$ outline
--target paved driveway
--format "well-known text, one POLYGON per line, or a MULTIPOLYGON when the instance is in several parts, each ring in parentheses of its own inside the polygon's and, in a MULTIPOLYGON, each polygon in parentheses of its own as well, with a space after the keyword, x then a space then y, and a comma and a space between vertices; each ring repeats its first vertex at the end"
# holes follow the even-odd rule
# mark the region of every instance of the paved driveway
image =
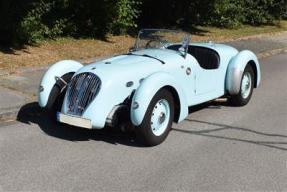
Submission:
POLYGON ((39 111, 37 106, 34 102, 23 107, 18 116, 18 122, 14 122, 0 126, 0 191, 24 190, 33 191, 104 191, 173 191, 177 190, 194 191, 256 191, 287 191, 287 65, 287 54, 282 54, 262 60, 263 81, 261 87, 255 91, 252 100, 246 107, 236 108, 227 106, 223 103, 216 102, 190 109, 191 113, 187 119, 180 124, 173 126, 173 130, 165 142, 160 146, 149 148, 138 146, 133 139, 133 134, 122 134, 112 130, 100 131, 91 131, 67 126, 61 127, 51 124, 39 111))

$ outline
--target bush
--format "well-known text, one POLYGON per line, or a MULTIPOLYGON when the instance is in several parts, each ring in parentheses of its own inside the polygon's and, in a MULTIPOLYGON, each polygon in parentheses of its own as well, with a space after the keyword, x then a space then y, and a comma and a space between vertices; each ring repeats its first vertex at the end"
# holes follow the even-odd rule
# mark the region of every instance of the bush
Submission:
POLYGON ((58 19, 54 21, 49 20, 49 23, 46 23, 44 19, 51 11, 54 6, 54 2, 45 3, 43 2, 33 4, 35 8, 28 12, 27 16, 23 18, 23 19, 20 25, 20 30, 19 28, 18 34, 21 34, 21 40, 25 42, 32 43, 33 43, 49 38, 51 39, 54 38, 61 36, 65 27, 65 21, 67 20, 62 19, 58 19))
POLYGON ((211 25, 223 27, 237 27, 243 24, 259 25, 264 24, 273 24, 282 17, 287 10, 287 0, 179 0, 95 0, 9 0, 5 1, 0 1, 0 43, 12 44, 29 43, 37 42, 47 38, 52 39, 61 36, 70 36, 78 38, 88 37, 97 38, 104 38, 106 34, 110 33, 115 34, 125 34, 139 27, 152 27, 192 29, 192 25, 211 25))
POLYGON ((242 24, 258 25, 267 24, 275 24, 276 21, 281 19, 284 13, 287 9, 286 0, 256 0, 258 1, 250 0, 243 0, 239 1, 235 0, 217 0, 214 5, 213 20, 210 20, 210 23, 217 26, 227 27, 231 27, 231 28, 240 26, 242 24))
POLYGON ((30 1, 28 0, 11 0, 7 1, 0 1, 0 44, 8 45, 12 43, 16 44, 17 42, 18 44, 19 40, 17 32, 18 31, 20 27, 20 23, 22 19, 30 8, 31 6, 30 1))
POLYGON ((224 0, 220 1, 216 1, 214 5, 214 8, 213 17, 210 21, 211 24, 221 27, 228 27, 232 28, 239 27, 245 19, 243 14, 242 14, 244 9, 241 4, 240 1, 232 0, 224 0))
POLYGON ((260 1, 245 0, 245 11, 244 9, 243 13, 245 16, 245 23, 256 25, 265 24, 274 24, 276 20, 281 19, 281 16, 282 18, 284 12, 287 11, 286 6, 286 0, 258 0, 260 1))
POLYGON ((121 34, 125 33, 129 30, 137 27, 137 22, 136 20, 140 14, 139 7, 141 4, 141 2, 136 0, 119 0, 116 5, 115 10, 116 13, 112 23, 111 31, 112 33, 121 34))

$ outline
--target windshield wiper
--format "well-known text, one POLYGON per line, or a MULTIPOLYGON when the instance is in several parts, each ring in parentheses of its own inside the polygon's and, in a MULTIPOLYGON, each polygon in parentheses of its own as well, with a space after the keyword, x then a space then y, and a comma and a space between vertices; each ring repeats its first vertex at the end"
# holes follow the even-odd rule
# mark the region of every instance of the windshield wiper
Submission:
POLYGON ((140 54, 128 53, 124 55, 128 55, 141 56, 151 58, 152 58, 162 63, 163 64, 164 64, 166 63, 162 60, 152 56, 146 54, 140 55, 142 54, 140 54))

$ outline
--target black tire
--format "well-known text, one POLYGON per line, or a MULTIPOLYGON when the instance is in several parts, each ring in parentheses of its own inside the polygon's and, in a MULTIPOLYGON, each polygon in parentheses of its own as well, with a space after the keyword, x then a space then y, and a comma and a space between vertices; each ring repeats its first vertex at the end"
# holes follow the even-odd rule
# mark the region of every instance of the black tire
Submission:
POLYGON ((144 145, 147 146, 153 146, 157 145, 161 143, 165 140, 169 133, 170 132, 173 121, 174 115, 174 100, 172 94, 166 89, 160 89, 156 94, 151 101, 148 107, 147 111, 143 120, 141 124, 135 128, 136 136, 138 141, 144 145), (169 117, 168 121, 167 126, 163 126, 167 128, 165 128, 163 133, 159 135, 155 135, 152 129, 151 122, 151 120, 155 106, 163 100, 164 100, 167 105, 168 102, 169 108, 169 117))
MULTIPOLYGON (((57 112, 61 111, 62 106, 64 99, 66 91, 66 89, 65 87, 63 91, 64 84, 61 82, 56 82, 56 83, 53 87, 49 96, 48 102, 46 106, 45 111, 46 115, 48 115, 49 119, 54 122, 58 122, 57 119, 57 112), (62 89, 62 93, 61 91, 62 89)), ((74 73, 68 73, 61 77, 61 78, 67 82, 71 82, 70 81, 74 73)))
POLYGON ((55 122, 59 122, 57 120, 57 112, 61 110, 62 104, 64 99, 64 95, 63 91, 61 94, 59 87, 55 85, 52 89, 49 97, 49 101, 47 107, 45 108, 45 112, 51 121, 55 122))
POLYGON ((251 66, 248 64, 245 68, 244 72, 243 73, 240 85, 240 90, 238 94, 236 95, 232 95, 229 100, 230 104, 233 106, 243 106, 247 104, 250 100, 253 92, 254 84, 254 72, 251 66), (243 97, 243 93, 242 86, 244 75, 248 74, 246 73, 249 73, 251 77, 250 87, 250 91, 247 97, 243 97))

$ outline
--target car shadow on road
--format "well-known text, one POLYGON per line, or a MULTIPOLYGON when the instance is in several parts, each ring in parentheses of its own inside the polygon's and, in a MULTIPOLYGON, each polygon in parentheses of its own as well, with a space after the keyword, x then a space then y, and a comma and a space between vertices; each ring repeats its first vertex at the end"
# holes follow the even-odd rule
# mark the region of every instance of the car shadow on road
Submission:
MULTIPOLYGON (((213 126, 218 128, 211 129, 199 130, 186 130, 182 129, 174 128, 171 130, 178 132, 207 137, 216 139, 220 139, 230 141, 236 141, 243 142, 251 144, 254 144, 271 148, 280 150, 287 151, 287 142, 275 141, 270 141, 270 138, 274 139, 279 138, 287 139, 287 135, 268 133, 261 132, 246 128, 231 126, 229 125, 216 123, 192 119, 185 119, 185 122, 186 121, 203 124, 213 126), (217 133, 220 131, 229 131, 231 130, 236 130, 242 132, 255 134, 255 135, 263 137, 268 137, 268 141, 266 138, 266 141, 262 140, 258 141, 259 140, 251 140, 233 137, 226 136, 226 134, 222 133, 222 136, 217 133)), ((230 104, 226 99, 218 99, 220 100, 216 100, 205 103, 192 107, 189 108, 189 114, 208 108, 211 109, 220 109, 222 106, 227 107, 235 107, 230 104)))
POLYGON ((119 130, 107 127, 101 130, 92 130, 75 127, 69 125, 59 124, 50 121, 44 111, 40 108, 36 102, 32 102, 23 106, 18 113, 17 117, 17 121, 28 124, 32 124, 33 123, 38 125, 43 132, 50 136, 70 141, 86 141, 90 140, 103 141, 112 144, 119 144, 137 147, 143 147, 134 141, 135 135, 131 132, 123 133, 119 130))
MULTIPOLYGON (((34 123, 38 125, 42 131, 48 135, 61 139, 72 141, 89 141, 87 140, 103 141, 112 144, 119 144, 136 147, 144 147, 136 142, 135 141, 135 136, 133 132, 128 132, 122 133, 119 129, 107 127, 101 130, 92 130, 75 127, 69 125, 59 124, 50 121, 44 111, 40 108, 36 102, 34 102, 25 105, 21 108, 17 116, 17 121, 28 124, 34 123)), ((220 139, 231 141, 236 141, 259 145, 280 150, 287 151, 287 142, 271 141, 262 141, 250 140, 239 138, 226 136, 225 134, 221 135, 215 134, 211 134, 221 131, 235 130, 243 132, 255 134, 258 136, 263 136, 271 138, 281 138, 287 139, 287 136, 278 134, 260 132, 255 130, 210 122, 195 120, 186 119, 186 121, 197 123, 206 124, 217 127, 213 129, 197 130, 187 130, 175 128, 172 129, 173 131, 195 135, 198 135, 211 138, 220 139)), ((189 113, 191 114, 204 109, 208 108, 215 109, 219 109, 223 106, 229 106, 228 102, 220 101, 213 101, 199 105, 189 108, 189 113)))
POLYGON ((184 133, 212 138, 225 140, 230 141, 236 141, 241 142, 258 145, 266 147, 280 150, 287 151, 287 142, 278 141, 274 141, 274 139, 278 138, 287 140, 287 135, 268 133, 261 132, 246 128, 238 127, 222 124, 204 121, 198 120, 185 119, 185 121, 193 122, 196 123, 205 124, 217 127, 217 128, 212 129, 198 130, 186 130, 175 128, 171 129, 174 131, 184 133), (224 131, 231 131, 229 130, 234 130, 242 132, 254 134, 258 137, 258 136, 263 137, 268 137, 268 139, 264 140, 254 140, 239 138, 235 136, 225 136, 227 135, 223 132, 221 135, 217 132, 224 131), (271 137, 272 141, 269 141, 271 137))

